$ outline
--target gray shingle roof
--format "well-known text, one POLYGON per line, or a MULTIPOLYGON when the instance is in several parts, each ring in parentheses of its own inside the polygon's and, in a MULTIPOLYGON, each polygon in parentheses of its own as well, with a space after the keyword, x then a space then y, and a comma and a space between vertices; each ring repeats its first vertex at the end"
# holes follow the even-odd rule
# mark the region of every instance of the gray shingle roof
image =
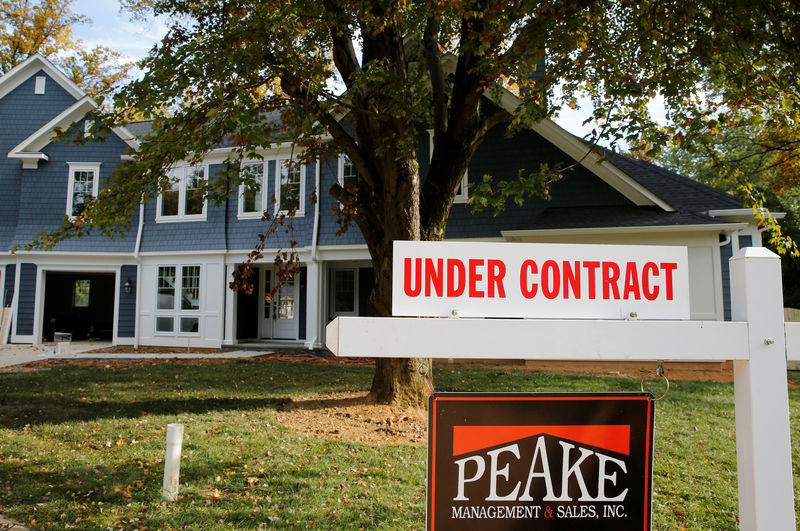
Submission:
POLYGON ((679 211, 688 212, 704 212, 709 210, 742 208, 742 201, 731 195, 648 162, 629 158, 622 155, 615 154, 609 157, 608 161, 624 172, 647 189, 679 211))
POLYGON ((125 126, 127 130, 137 138, 141 138, 152 132, 152 128, 153 120, 147 120, 145 121, 141 121, 133 122, 129 123, 125 126))

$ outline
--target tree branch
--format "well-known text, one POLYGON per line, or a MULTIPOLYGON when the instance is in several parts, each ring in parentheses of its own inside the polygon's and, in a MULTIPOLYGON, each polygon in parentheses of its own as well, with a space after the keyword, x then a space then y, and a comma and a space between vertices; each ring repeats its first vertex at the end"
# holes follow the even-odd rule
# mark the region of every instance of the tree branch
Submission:
POLYGON ((333 18, 336 24, 331 27, 330 34, 333 46, 333 59, 336 67, 342 76, 344 82, 348 89, 353 89, 353 74, 360 70, 360 66, 354 49, 348 16, 340 3, 334 0, 325 0, 323 4, 326 10, 333 18))
POLYGON ((447 126, 447 104, 445 80, 441 62, 441 54, 438 41, 441 28, 441 12, 437 7, 433 7, 428 18, 424 32, 423 41, 425 56, 429 72, 433 95, 434 141, 443 134, 447 126))

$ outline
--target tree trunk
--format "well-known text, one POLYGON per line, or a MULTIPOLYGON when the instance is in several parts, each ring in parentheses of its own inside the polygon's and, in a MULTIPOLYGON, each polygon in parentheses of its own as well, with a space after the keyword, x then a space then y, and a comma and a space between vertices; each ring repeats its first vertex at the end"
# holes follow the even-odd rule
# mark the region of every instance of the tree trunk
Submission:
MULTIPOLYGON (((405 163, 396 161, 401 157, 395 157, 392 164, 385 164, 383 168, 384 192, 378 201, 360 196, 360 201, 370 201, 370 205, 360 205, 359 225, 369 248, 375 271, 375 283, 369 299, 369 315, 373 317, 390 317, 392 301, 392 275, 393 241, 398 240, 420 240, 419 205, 419 175, 414 152, 407 154, 405 163), (367 208, 375 216, 370 219, 366 217, 367 208), (399 203, 405 208, 397 208, 399 203)), ((430 393, 430 384, 426 381, 430 376, 430 359, 400 359, 378 358, 370 394, 371 398, 379 402, 407 406, 424 406, 430 393)))
MULTIPOLYGON (((370 394, 371 398, 379 402, 407 406, 424 406, 430 392, 430 388, 426 378, 432 378, 431 369, 431 360, 422 358, 377 358, 376 365, 370 394)), ((376 277, 376 283, 371 294, 369 310, 371 316, 384 317, 391 316, 392 264, 392 255, 390 253, 377 258, 373 255, 376 277)))

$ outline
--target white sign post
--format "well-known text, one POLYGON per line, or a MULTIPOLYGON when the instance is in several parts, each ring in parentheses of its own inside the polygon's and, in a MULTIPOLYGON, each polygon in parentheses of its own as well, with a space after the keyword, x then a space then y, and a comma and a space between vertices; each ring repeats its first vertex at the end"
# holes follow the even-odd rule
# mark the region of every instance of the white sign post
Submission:
POLYGON ((702 321, 631 320, 471 319, 432 319, 339 317, 328 325, 326 344, 336 356, 387 357, 503 358, 551 360, 734 360, 737 453, 739 482, 740 527, 746 531, 794 531, 795 525, 786 366, 787 342, 791 359, 800 357, 800 327, 783 325, 780 259, 765 248, 744 248, 731 259, 732 322, 702 321))

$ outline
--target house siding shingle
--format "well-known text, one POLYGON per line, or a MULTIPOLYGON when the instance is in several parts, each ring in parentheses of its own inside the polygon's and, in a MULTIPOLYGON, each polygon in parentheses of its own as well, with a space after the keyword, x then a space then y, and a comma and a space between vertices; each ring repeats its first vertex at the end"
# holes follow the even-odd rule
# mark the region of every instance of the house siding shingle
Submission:
POLYGON ((37 266, 31 263, 21 263, 19 292, 16 331, 17 335, 29 335, 33 334, 37 266))
POLYGON ((127 338, 134 337, 135 333, 136 313, 136 290, 137 266, 133 265, 123 265, 120 270, 119 286, 117 336, 127 338), (125 292, 124 285, 129 278, 134 287, 129 295, 125 292))
POLYGON ((3 214, 0 218, 0 250, 10 250, 17 226, 20 201, 20 188, 22 176, 22 169, 20 161, 8 158, 5 154, 68 107, 77 101, 50 77, 40 71, 3 97, 0 101, 0 122, 3 126, 0 130, 0 153, 4 154, 0 159, 0 188, 3 192, 0 196, 0 210, 3 214), (35 77, 42 75, 47 77, 45 95, 34 95, 35 77))
MULTIPOLYGON (((62 142, 54 142, 42 149, 48 156, 50 160, 40 162, 37 169, 23 169, 20 191, 18 223, 12 244, 23 245, 30 243, 39 231, 53 231, 60 226, 67 211, 67 200, 70 169, 68 163, 75 162, 100 163, 100 186, 112 174, 127 146, 117 135, 110 134, 104 141, 92 142, 81 145, 62 142)), ((54 250, 61 251, 132 252, 135 244, 135 228, 138 221, 138 209, 125 237, 108 238, 96 232, 79 239, 75 238, 60 242, 54 250)), ((80 131, 83 127, 83 119, 77 124, 80 131)))
POLYGON ((5 272, 5 276, 4 285, 5 285, 3 307, 10 307, 12 303, 14 294, 15 282, 16 264, 10 264, 6 266, 5 272))

